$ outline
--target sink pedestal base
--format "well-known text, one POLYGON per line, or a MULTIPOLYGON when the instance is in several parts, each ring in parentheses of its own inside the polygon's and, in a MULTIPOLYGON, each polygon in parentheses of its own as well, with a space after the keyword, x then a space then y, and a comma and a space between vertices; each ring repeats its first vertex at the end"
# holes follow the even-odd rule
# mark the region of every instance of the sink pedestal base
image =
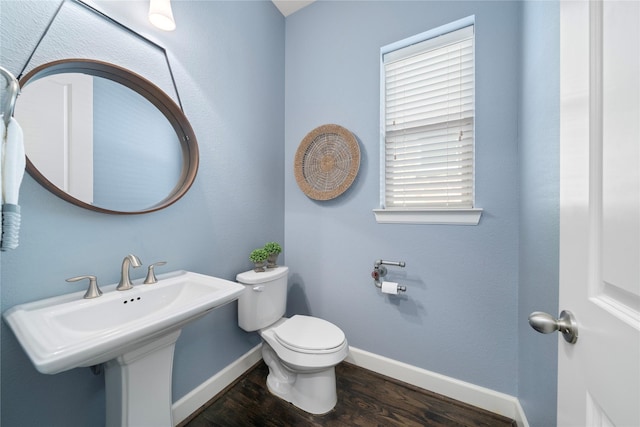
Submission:
POLYGON ((174 347, 181 330, 179 330, 155 340, 105 363, 106 413, 106 427, 172 427, 172 394, 171 390, 174 347))

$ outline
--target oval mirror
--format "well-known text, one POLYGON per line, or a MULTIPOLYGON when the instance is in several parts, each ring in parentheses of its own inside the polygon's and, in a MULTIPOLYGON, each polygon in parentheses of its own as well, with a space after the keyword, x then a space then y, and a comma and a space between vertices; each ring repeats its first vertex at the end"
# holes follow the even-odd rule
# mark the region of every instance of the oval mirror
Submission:
POLYGON ((15 116, 23 128, 28 173, 45 188, 70 203, 98 212, 117 214, 139 214, 155 211, 173 204, 187 192, 195 178, 199 162, 197 141, 186 116, 171 98, 149 81, 126 69, 104 62, 82 59, 66 59, 39 66, 20 79, 21 93, 16 104, 15 116))

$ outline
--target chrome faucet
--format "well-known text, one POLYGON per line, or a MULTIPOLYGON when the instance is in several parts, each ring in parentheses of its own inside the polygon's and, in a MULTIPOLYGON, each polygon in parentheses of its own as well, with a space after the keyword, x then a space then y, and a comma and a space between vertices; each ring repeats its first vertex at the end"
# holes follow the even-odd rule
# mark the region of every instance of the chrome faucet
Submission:
POLYGON ((131 265, 135 268, 142 266, 140 259, 136 256, 132 254, 129 254, 123 259, 121 271, 121 278, 119 283, 116 289, 120 291, 128 290, 133 288, 129 275, 129 266, 131 265))

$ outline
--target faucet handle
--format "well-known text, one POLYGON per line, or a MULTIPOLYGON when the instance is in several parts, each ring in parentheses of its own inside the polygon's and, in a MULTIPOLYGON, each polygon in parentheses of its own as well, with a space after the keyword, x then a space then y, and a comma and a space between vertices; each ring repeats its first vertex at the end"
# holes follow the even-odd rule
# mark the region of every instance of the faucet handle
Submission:
POLYGON ((66 279, 67 282, 74 282, 79 281, 85 279, 89 279, 89 287, 86 292, 83 298, 88 299, 95 298, 101 296, 103 292, 99 288, 97 282, 97 277, 92 275, 85 275, 83 276, 79 276, 66 279))
POLYGON ((146 277, 143 283, 146 284, 153 284, 157 283, 157 279, 155 275, 154 268, 156 266, 162 266, 166 264, 166 262, 165 261, 161 261, 152 264, 148 266, 148 272, 146 277))

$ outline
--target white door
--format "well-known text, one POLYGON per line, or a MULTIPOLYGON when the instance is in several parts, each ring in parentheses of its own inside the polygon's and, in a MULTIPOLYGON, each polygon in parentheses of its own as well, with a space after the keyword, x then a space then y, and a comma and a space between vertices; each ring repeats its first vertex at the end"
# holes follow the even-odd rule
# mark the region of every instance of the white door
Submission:
POLYGON ((52 183, 74 197, 87 203, 92 203, 93 199, 93 76, 76 73, 64 73, 48 76, 32 81, 23 88, 16 106, 15 116, 21 124, 24 132, 26 155, 39 171, 52 183))
POLYGON ((561 147, 560 244, 560 309, 572 311, 578 324, 578 341, 572 345, 559 337, 558 426, 599 426, 640 427, 640 83, 640 1, 561 1, 561 147))

